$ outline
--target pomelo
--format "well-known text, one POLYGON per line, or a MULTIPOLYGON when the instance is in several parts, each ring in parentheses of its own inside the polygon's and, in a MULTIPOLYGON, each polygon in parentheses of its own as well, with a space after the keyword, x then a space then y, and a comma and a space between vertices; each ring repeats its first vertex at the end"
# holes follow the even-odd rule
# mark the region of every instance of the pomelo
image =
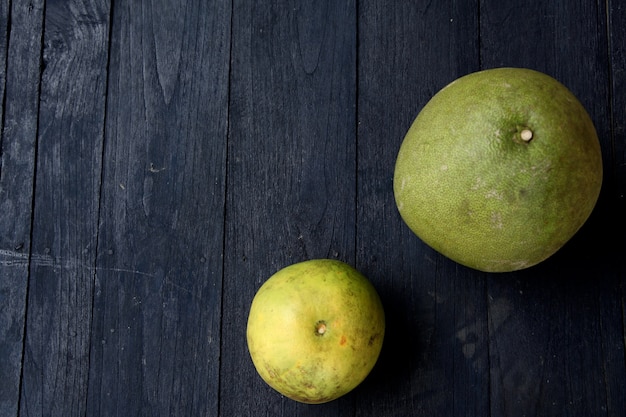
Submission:
POLYGON ((395 166, 393 189, 399 213, 410 229, 429 246, 458 263, 483 271, 504 272, 527 268, 545 260, 561 248, 579 229, 589 217, 598 199, 602 181, 602 161, 600 145, 592 120, 580 102, 564 85, 544 73, 522 68, 495 68, 466 75, 447 85, 426 104, 413 122, 400 147, 395 166))
POLYGON ((303 403, 325 403, 346 394, 362 382, 374 366, 382 348, 385 326, 384 311, 378 295, 371 283, 358 271, 344 262, 327 259, 316 259, 290 265, 273 274, 260 288, 252 301, 247 324, 247 343, 254 366, 264 381, 273 388, 287 397, 303 403))

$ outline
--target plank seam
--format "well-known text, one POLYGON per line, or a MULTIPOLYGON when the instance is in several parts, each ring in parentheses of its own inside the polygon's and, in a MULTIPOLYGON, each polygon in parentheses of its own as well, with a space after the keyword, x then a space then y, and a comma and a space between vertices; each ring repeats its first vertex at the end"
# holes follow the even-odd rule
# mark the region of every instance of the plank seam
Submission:
MULTIPOLYGON (((43 64, 44 56, 44 44, 45 22, 46 5, 44 0, 42 7, 40 19, 41 23, 41 31, 39 35, 39 55, 38 59, 39 65, 36 112, 37 118, 35 132, 33 156, 33 174, 31 200, 30 223, 27 262, 26 284, 24 297, 24 314, 22 338, 22 346, 20 370, 19 384, 18 389, 17 416, 22 414, 23 383, 24 381, 24 366, 28 334, 29 306, 31 277, 31 261, 33 248, 32 245, 34 234, 35 209, 37 184, 37 173, 39 145, 39 128, 41 87, 44 68, 43 64)), ((32 11, 34 6, 30 3, 29 8, 29 13, 32 11)), ((7 61, 9 55, 7 49, 7 61)))
MULTIPOLYGON (((102 143, 100 159, 100 172, 96 218, 95 246, 93 259, 92 274, 91 310, 89 328, 90 340, 87 360, 89 373, 91 373, 91 366, 92 350, 94 342, 93 338, 96 297, 96 283, 98 271, 98 258, 100 251, 100 228, 104 187, 104 173, 107 139, 108 100, 109 96, 110 70, 111 54, 112 47, 113 16, 115 0, 110 0, 108 17, 106 62, 105 66, 104 95, 101 138, 102 138, 102 143)), ((89 408, 89 404, 91 381, 88 375, 84 401, 86 413, 89 408)))
POLYGON ((225 348, 223 334, 224 322, 224 288, 226 264, 227 232, 227 217, 229 190, 228 188, 229 178, 231 123, 230 111, 231 103, 233 56, 233 40, 234 0, 230 0, 230 5, 228 67, 227 97, 226 116, 226 122, 224 162, 224 180, 223 178, 224 192, 222 216, 223 220, 222 225, 222 251, 220 294, 220 301, 219 338, 218 364, 217 400, 217 415, 222 416, 222 378, 223 372, 222 353, 225 348))

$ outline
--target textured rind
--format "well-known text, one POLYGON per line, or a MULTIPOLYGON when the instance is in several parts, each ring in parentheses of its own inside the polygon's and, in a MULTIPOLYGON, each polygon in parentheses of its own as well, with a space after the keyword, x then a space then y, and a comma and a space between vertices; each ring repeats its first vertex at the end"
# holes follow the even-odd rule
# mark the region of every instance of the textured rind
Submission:
POLYGON ((394 193, 399 212, 411 230, 431 247, 457 262, 476 269, 492 272, 504 272, 527 268, 544 260, 556 252, 579 230, 591 213, 599 196, 602 180, 602 162, 600 146, 594 126, 584 107, 567 88, 548 75, 532 70, 517 68, 499 68, 474 73, 460 78, 442 89, 423 108, 408 131, 399 151, 394 174, 394 193), (523 129, 531 130, 534 137, 527 143, 519 138, 523 129))
POLYGON ((287 397, 305 403, 325 403, 346 394, 363 381, 375 364, 382 348, 385 326, 384 311, 376 290, 362 274, 347 264, 335 260, 319 259, 299 263, 283 268, 265 282, 254 297, 249 314, 247 330, 247 341, 251 357, 256 369, 265 382, 287 397), (316 334, 316 325, 319 321, 325 323, 326 331, 323 335, 316 334))

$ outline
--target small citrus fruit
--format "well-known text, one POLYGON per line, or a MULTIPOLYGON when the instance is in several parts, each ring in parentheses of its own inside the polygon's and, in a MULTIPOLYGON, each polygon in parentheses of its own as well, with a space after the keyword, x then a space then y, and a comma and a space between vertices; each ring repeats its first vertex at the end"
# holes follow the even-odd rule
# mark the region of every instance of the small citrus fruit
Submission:
POLYGON ((523 269, 541 262, 559 250, 579 229, 589 217, 596 203, 602 183, 602 162, 600 146, 593 123, 582 105, 567 88, 550 76, 533 70, 518 68, 498 68, 473 73, 460 78, 446 86, 426 104, 409 129, 399 150, 394 173, 394 195, 399 212, 411 230, 428 245, 456 262, 482 271, 501 272, 523 269))
POLYGON ((355 269, 339 260, 317 259, 294 264, 277 272, 262 285, 252 302, 247 325, 247 341, 253 364, 263 380, 276 390, 291 399, 306 403, 321 403, 333 400, 349 392, 364 380, 377 361, 382 345, 385 326, 383 307, 376 291, 369 281, 355 269))

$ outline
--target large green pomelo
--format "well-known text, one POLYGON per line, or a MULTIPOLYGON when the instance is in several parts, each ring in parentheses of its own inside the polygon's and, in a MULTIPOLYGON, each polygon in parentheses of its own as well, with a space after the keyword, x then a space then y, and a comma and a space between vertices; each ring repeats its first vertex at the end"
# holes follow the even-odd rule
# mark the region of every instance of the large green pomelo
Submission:
POLYGON ((257 292, 251 305, 247 327, 247 342, 253 363, 260 376, 273 388, 289 398, 306 403, 321 403, 333 400, 349 392, 364 380, 375 364, 382 348, 385 326, 384 311, 378 295, 371 283, 357 270, 340 260, 316 259, 294 264, 282 269, 270 277, 257 292))
POLYGON ((398 153, 394 176, 394 194, 400 214, 411 230, 428 245, 456 262, 482 271, 501 272, 523 269, 541 262, 559 250, 579 229, 589 217, 598 199, 602 181, 602 162, 600 145, 593 123, 582 105, 568 89, 550 76, 533 70, 518 68, 497 68, 473 73, 460 78, 443 88, 426 104, 409 129, 398 153))

